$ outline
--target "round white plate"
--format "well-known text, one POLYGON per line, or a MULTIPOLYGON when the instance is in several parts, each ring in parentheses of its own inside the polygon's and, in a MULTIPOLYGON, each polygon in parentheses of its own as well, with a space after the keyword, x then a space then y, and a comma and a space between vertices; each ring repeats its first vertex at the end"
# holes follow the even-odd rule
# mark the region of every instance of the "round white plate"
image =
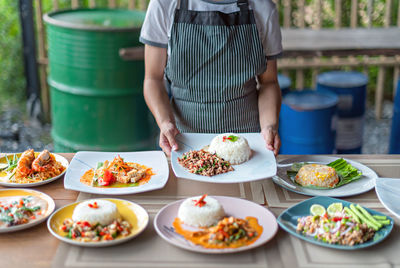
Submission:
POLYGON ((47 219, 54 210, 55 208, 55 204, 53 199, 49 196, 41 192, 35 190, 27 189, 0 189, 0 197, 19 196, 28 196, 30 195, 38 197, 46 201, 48 205, 48 207, 45 213, 43 218, 38 219, 28 223, 4 228, 0 228, 0 233, 6 233, 18 231, 32 227, 37 225, 41 223, 47 219))
POLYGON ((49 183, 58 179, 62 176, 64 175, 68 168, 69 164, 68 160, 62 156, 54 153, 51 153, 55 156, 56 160, 57 161, 61 163, 65 168, 65 169, 61 174, 57 176, 43 181, 32 183, 23 183, 25 184, 15 183, 5 182, 0 180, 0 186, 13 187, 20 187, 24 188, 29 187, 34 187, 42 185, 49 183))
POLYGON ((217 134, 182 133, 182 134, 177 135, 176 140, 179 147, 177 151, 172 151, 171 156, 171 165, 176 177, 186 179, 211 183, 238 183, 247 182, 269 178, 275 175, 277 170, 275 157, 272 151, 268 150, 265 145, 265 142, 260 134, 261 133, 237 133, 246 138, 252 151, 252 154, 249 160, 239 165, 233 165, 234 171, 229 172, 217 175, 211 177, 194 174, 190 172, 179 164, 177 159, 190 150, 199 150, 210 144, 212 140, 217 134))
POLYGON ((377 195, 380 201, 385 207, 389 211, 398 218, 400 219, 400 179, 396 178, 378 178, 376 181, 376 187, 375 187, 377 195))
POLYGON ((338 159, 338 157, 326 156, 309 156, 305 155, 287 159, 279 163, 277 175, 273 177, 273 181, 280 186, 290 191, 305 195, 314 196, 319 196, 342 197, 357 195, 369 191, 375 187, 375 181, 378 177, 376 173, 370 168, 358 162, 352 160, 346 159, 345 160, 363 173, 362 177, 358 180, 334 189, 320 190, 303 187, 293 182, 292 179, 287 176, 286 171, 291 167, 283 165, 299 162, 311 162, 325 164, 332 162, 338 159))
POLYGON ((70 239, 60 235, 59 228, 62 224, 65 219, 72 217, 73 209, 82 201, 69 204, 59 209, 54 213, 50 217, 47 222, 47 226, 51 234, 60 240, 69 244, 77 246, 90 247, 106 247, 115 245, 123 243, 128 241, 132 239, 137 236, 144 231, 148 224, 149 220, 149 216, 147 212, 144 208, 137 204, 133 202, 125 200, 113 198, 101 198, 112 202, 116 204, 119 212, 123 219, 128 221, 134 228, 129 236, 109 241, 93 242, 81 242, 70 239))
POLYGON ((201 253, 214 254, 219 254, 234 253, 249 250, 260 246, 271 240, 275 235, 278 229, 276 218, 269 210, 262 206, 247 200, 232 197, 216 196, 211 196, 220 202, 224 209, 227 216, 231 216, 239 218, 244 218, 248 216, 252 216, 258 218, 258 224, 263 227, 263 231, 260 237, 253 243, 247 246, 237 248, 219 249, 208 249, 192 243, 175 232, 172 224, 178 213, 179 207, 184 200, 180 200, 172 203, 166 206, 159 211, 154 220, 154 226, 156 231, 164 240, 173 245, 187 250, 201 253))

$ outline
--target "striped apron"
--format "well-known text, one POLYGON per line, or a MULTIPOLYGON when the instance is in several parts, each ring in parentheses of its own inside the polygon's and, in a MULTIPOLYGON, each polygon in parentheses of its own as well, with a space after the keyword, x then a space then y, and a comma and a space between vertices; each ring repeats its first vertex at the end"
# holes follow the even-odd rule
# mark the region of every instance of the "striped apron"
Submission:
POLYGON ((240 11, 228 14, 216 11, 196 11, 188 10, 188 0, 181 0, 180 7, 176 9, 169 42, 170 54, 165 73, 171 92, 171 103, 176 121, 177 128, 182 132, 211 133, 236 132, 259 132, 258 96, 256 76, 266 71, 266 59, 255 21, 253 11, 249 9, 247 0, 237 0, 240 11))

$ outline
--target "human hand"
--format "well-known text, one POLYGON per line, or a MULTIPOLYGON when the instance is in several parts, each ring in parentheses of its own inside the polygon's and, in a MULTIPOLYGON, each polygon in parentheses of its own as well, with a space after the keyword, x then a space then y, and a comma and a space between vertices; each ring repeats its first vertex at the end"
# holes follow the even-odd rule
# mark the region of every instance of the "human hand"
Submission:
POLYGON ((277 156, 281 145, 281 142, 277 129, 273 127, 269 126, 267 127, 266 127, 261 130, 261 134, 263 137, 265 141, 267 149, 273 151, 274 155, 277 156))
POLYGON ((173 122, 165 122, 167 123, 162 123, 160 127, 160 134, 159 145, 165 153, 169 156, 170 156, 172 150, 176 151, 178 149, 178 145, 176 142, 175 138, 178 133, 179 135, 179 130, 178 130, 173 122))

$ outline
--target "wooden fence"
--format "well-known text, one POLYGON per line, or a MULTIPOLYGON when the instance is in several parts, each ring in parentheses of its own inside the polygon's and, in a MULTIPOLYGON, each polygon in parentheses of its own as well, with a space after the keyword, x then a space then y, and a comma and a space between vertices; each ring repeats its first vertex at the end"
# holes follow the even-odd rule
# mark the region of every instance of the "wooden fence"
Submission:
MULTIPOLYGON (((400 27, 400 0, 387 0, 383 2, 379 1, 381 12, 377 14, 375 5, 377 1, 371 0, 274 0, 280 14, 282 28, 311 28, 316 30, 324 28, 365 28, 380 27, 384 28, 393 27, 400 27), (327 8, 327 3, 334 5, 327 8)), ((318 73, 331 69, 360 70, 368 74, 371 68, 378 68, 376 79, 371 79, 369 90, 373 90, 375 94, 374 100, 375 104, 376 117, 380 118, 382 114, 382 106, 385 88, 392 87, 395 94, 396 79, 400 76, 400 55, 358 56, 349 55, 341 56, 321 57, 300 57, 279 59, 278 65, 281 72, 291 77, 294 83, 292 87, 300 90, 306 87, 314 87, 318 73), (387 81, 388 76, 393 77, 392 81, 387 81)), ((42 18, 44 10, 43 5, 44 0, 34 0, 38 41, 38 63, 40 67, 40 79, 42 90, 42 97, 44 113, 49 115, 49 92, 46 80, 48 59, 46 50, 45 31, 42 18)), ((148 4, 148 0, 60 0, 52 0, 50 9, 46 11, 69 7, 75 9, 84 5, 93 8, 97 7, 122 8, 146 10, 148 4)))

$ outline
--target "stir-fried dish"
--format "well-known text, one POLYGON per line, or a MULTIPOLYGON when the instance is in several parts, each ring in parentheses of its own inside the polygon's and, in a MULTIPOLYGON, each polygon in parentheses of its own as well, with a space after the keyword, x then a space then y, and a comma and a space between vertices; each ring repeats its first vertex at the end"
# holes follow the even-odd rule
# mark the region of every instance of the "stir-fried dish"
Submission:
POLYGON ((214 226, 208 228, 204 228, 198 231, 190 231, 182 229, 182 223, 179 218, 176 218, 173 224, 176 232, 195 244, 200 245, 206 248, 236 248, 248 245, 254 243, 259 238, 263 231, 263 227, 259 225, 257 219, 253 217, 246 217, 245 219, 241 219, 233 217, 225 217, 214 226))
POLYGON ((7 182, 24 184, 25 183, 33 183, 43 181, 57 176, 64 172, 65 168, 61 163, 57 161, 54 155, 47 150, 45 150, 39 154, 35 153, 33 148, 22 153, 19 158, 15 153, 13 156, 6 156, 7 164, 2 165, 0 169, 0 177, 4 178, 7 182))
POLYGON ((37 220, 43 217, 47 210, 48 205, 46 201, 38 197, 34 196, 14 196, 12 197, 6 197, 0 198, 0 228, 5 228, 17 225, 26 224, 33 221, 37 220))
POLYGON ((119 155, 110 162, 107 160, 103 162, 98 163, 97 168, 89 170, 81 177, 80 181, 85 184, 90 186, 99 187, 125 187, 136 186, 141 185, 148 182, 153 174, 152 169, 146 166, 131 162, 126 162, 119 155))
POLYGON ((301 186, 314 189, 331 189, 339 187, 358 180, 362 177, 362 172, 343 159, 341 158, 325 165, 312 163, 312 164, 304 162, 294 163, 287 171, 287 175, 292 178, 295 183, 301 186))
POLYGON ((213 154, 204 150, 197 151, 190 151, 184 154, 182 157, 178 158, 178 163, 188 170, 189 172, 200 175, 207 176, 212 176, 228 172, 234 170, 230 163, 219 157, 215 154, 213 154))
POLYGON ((361 244, 373 238, 376 232, 385 225, 390 224, 390 220, 387 219, 386 216, 374 215, 369 214, 364 208, 359 205, 351 205, 348 207, 343 207, 341 203, 335 203, 328 208, 327 213, 322 206, 316 204, 311 207, 311 215, 309 216, 298 218, 297 231, 327 243, 352 246, 357 244, 361 244), (336 210, 329 209, 336 206, 336 210))
POLYGON ((79 221, 75 222, 71 219, 66 219, 60 229, 65 233, 65 237, 81 242, 96 242, 113 240, 119 237, 119 236, 124 237, 128 236, 130 233, 132 228, 129 222, 119 219, 114 220, 111 224, 103 226, 99 224, 93 225, 86 221, 79 221))

